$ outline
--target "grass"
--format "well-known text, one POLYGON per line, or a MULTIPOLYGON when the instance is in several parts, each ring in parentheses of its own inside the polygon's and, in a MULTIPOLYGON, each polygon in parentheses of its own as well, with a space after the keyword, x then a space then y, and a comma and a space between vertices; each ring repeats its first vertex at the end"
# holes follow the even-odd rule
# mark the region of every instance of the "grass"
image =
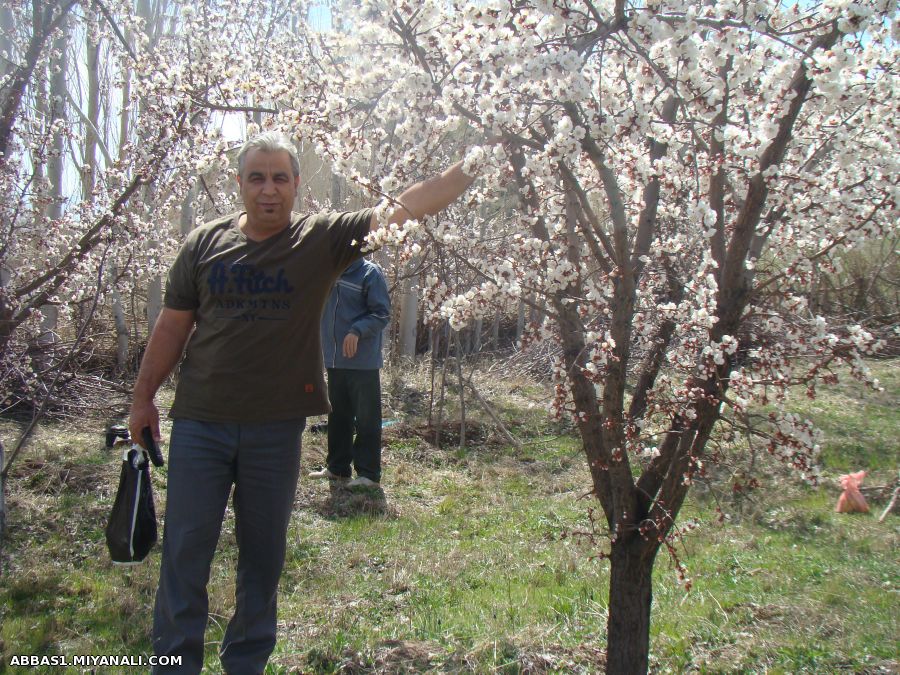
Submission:
MULTIPOLYGON (((502 673, 595 672, 601 669, 605 635, 608 565, 586 539, 575 534, 588 528, 589 474, 569 427, 547 420, 542 404, 547 391, 533 383, 505 379, 477 383, 523 446, 511 448, 473 405, 470 435, 477 443, 465 449, 430 446, 421 425, 427 399, 409 383, 422 380, 405 373, 402 387, 387 377, 389 417, 400 421, 386 431, 384 494, 353 497, 301 478, 281 586, 279 641, 267 672, 498 672, 502 673)), ((790 405, 826 430, 825 479, 815 490, 781 476, 729 510, 729 522, 716 524, 714 498, 700 490, 681 514, 702 524, 678 545, 694 587, 688 592, 677 583, 671 560, 661 552, 656 568, 651 650, 654 672, 885 673, 900 671, 897 552, 900 536, 896 514, 879 524, 880 503, 867 516, 833 514, 836 475, 849 469, 870 468, 867 484, 889 483, 900 464, 900 380, 896 362, 873 363, 886 390, 875 395, 844 380, 814 401, 798 400, 790 405)), ((10 480, 10 526, 0 582, 0 672, 14 654, 148 654, 151 611, 159 561, 158 548, 143 566, 123 570, 109 564, 102 533, 118 474, 117 459, 103 448, 103 420, 78 431, 44 424, 10 480)), ((229 511, 211 575, 207 670, 220 673, 216 651, 232 608, 236 549, 229 511)), ((324 437, 308 433, 304 439, 303 475, 324 459, 324 437)), ((153 476, 161 511, 165 468, 153 476)), ((8 439, 13 431, 6 422, 0 431, 8 439)))

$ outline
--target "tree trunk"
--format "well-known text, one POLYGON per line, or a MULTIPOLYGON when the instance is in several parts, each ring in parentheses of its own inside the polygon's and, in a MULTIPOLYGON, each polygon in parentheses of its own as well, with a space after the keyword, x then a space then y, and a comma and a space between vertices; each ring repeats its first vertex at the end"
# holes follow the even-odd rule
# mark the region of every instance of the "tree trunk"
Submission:
POLYGON ((416 347, 418 312, 418 289, 413 278, 403 281, 403 290, 401 296, 399 318, 399 337, 400 355, 411 358, 415 357, 416 347))
POLYGON ((498 311, 493 318, 491 332, 491 350, 495 352, 499 350, 499 341, 500 323, 501 315, 499 311, 498 311))
MULTIPOLYGON (((48 125, 57 120, 66 120, 68 112, 65 105, 67 84, 68 61, 68 25, 64 22, 59 35, 53 42, 54 55, 50 62, 50 90, 48 114, 48 125)), ((63 204, 65 197, 63 189, 63 183, 66 143, 64 135, 60 132, 54 132, 52 142, 53 151, 47 163, 47 177, 50 188, 50 199, 45 216, 51 220, 59 220, 64 212, 63 204)), ((59 340, 57 331, 59 312, 56 304, 48 303, 40 307, 42 317, 39 336, 36 342, 37 352, 37 361, 42 369, 48 367, 52 358, 52 348, 59 340)))
POLYGON ((652 572, 657 548, 636 536, 615 542, 612 546, 610 557, 611 567, 607 629, 607 660, 606 671, 608 675, 644 675, 648 670, 650 622, 652 599, 652 572))
POLYGON ((117 339, 116 364, 118 372, 122 373, 126 372, 129 366, 130 334, 120 292, 116 286, 115 282, 116 274, 114 266, 111 276, 110 294, 117 339))
MULTIPOLYGON (((6 506, 5 497, 6 483, 3 471, 5 463, 5 452, 2 438, 0 438, 0 561, 2 561, 2 555, 6 526, 6 506)), ((2 576, 2 568, 0 568, 0 576, 2 576)))
POLYGON ((459 385, 460 407, 460 428, 459 447, 463 450, 466 446, 466 421, 465 382, 462 369, 462 345, 461 345, 458 330, 454 335, 456 346, 456 368, 459 385))
POLYGON ((439 333, 435 329, 433 325, 429 325, 430 364, 430 388, 428 418, 428 425, 429 429, 433 428, 433 417, 435 397, 436 354, 439 347, 439 333))
POLYGON ((441 432, 442 428, 447 374, 447 367, 449 358, 451 342, 451 338, 448 325, 445 323, 438 328, 439 334, 443 336, 444 344, 444 353, 441 374, 441 381, 439 397, 437 420, 434 445, 441 450, 441 432))
POLYGON ((516 340, 517 348, 521 348, 521 342, 524 334, 525 324, 525 305, 524 301, 520 299, 518 305, 516 332, 515 338, 516 340))
POLYGON ((332 174, 331 181, 331 209, 337 211, 342 210, 342 178, 337 174, 332 174))
POLYGON ((146 311, 148 324, 147 337, 148 342, 153 332, 156 323, 162 310, 163 302, 162 279, 158 274, 149 279, 147 291, 148 295, 146 311))
POLYGON ((480 353, 482 346, 483 318, 478 318, 474 323, 472 331, 472 353, 480 353))
POLYGON ((13 37, 16 20, 11 8, 6 2, 0 5, 0 53, 7 55, 4 61, 0 66, 0 75, 5 76, 12 73, 15 69, 15 65, 18 61, 20 54, 16 53, 16 45, 13 37))
MULTIPOLYGON (((89 31, 85 38, 88 85, 88 100, 86 114, 87 119, 84 125, 84 161, 85 169, 82 173, 82 191, 83 199, 87 202, 91 202, 97 174, 96 159, 96 150, 100 139, 97 132, 100 124, 99 116, 100 96, 99 56, 100 50, 99 42, 92 42, 89 31)), ((97 20, 96 12, 90 11, 88 14, 90 23, 94 25, 97 20)))
POLYGON ((182 203, 180 212, 179 229, 180 233, 183 237, 190 233, 194 227, 195 213, 193 205, 196 194, 196 185, 188 190, 182 203))

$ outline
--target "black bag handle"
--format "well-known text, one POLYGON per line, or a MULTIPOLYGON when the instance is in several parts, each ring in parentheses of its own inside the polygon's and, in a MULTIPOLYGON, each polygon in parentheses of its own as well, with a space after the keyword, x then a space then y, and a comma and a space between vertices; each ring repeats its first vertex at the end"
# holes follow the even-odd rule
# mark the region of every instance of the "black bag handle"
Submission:
POLYGON ((165 462, 162 454, 152 434, 152 432, 149 426, 142 428, 142 437, 150 458, 154 466, 159 467, 163 466, 165 462))

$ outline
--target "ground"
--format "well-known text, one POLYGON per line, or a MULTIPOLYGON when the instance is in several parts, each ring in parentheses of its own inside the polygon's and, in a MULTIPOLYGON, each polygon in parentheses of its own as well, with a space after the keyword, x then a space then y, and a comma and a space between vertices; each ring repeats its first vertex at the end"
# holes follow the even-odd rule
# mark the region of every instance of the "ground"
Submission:
MULTIPOLYGON (((588 537, 592 501, 584 458, 570 427, 547 418, 548 387, 523 377, 476 376, 475 385, 520 444, 513 447, 475 400, 467 401, 466 447, 459 447, 458 392, 447 391, 439 449, 427 424, 429 373, 405 368, 385 373, 385 470, 383 490, 354 495, 304 477, 324 458, 324 436, 307 432, 304 437, 303 466, 281 588, 279 642, 270 664, 270 672, 474 672, 561 673, 602 671, 609 564, 598 556, 603 544, 588 537)), ((874 495, 869 515, 834 514, 840 472, 867 468, 869 487, 895 481, 900 463, 900 377, 896 360, 872 363, 886 389, 875 393, 845 380, 813 402, 798 397, 791 405, 826 429, 823 481, 812 488, 762 457, 762 488, 747 496, 722 496, 723 471, 696 489, 679 522, 699 525, 677 544, 693 585, 689 592, 677 581, 671 561, 661 552, 656 569, 651 651, 653 672, 900 672, 898 603, 900 524, 897 514, 877 523, 886 500, 874 495), (717 506, 728 515, 719 523, 717 506)), ((16 654, 146 654, 160 548, 140 567, 122 569, 109 564, 102 533, 116 486, 119 460, 103 447, 104 419, 44 424, 12 472, 8 496, 10 519, 0 582, 0 673, 16 654)), ((216 649, 232 607, 236 553, 229 511, 211 577, 207 669, 219 673, 216 649)), ((163 511, 165 469, 154 473, 158 511, 163 511)), ((0 425, 4 440, 14 437, 16 425, 8 420, 0 425)), ((735 445, 731 463, 747 461, 735 445)))

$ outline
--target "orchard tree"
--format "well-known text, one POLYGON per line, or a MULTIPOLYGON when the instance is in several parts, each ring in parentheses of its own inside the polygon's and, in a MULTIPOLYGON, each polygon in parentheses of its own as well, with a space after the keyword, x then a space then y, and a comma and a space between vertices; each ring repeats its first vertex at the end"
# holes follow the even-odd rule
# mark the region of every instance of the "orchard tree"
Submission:
POLYGON ((314 139, 341 174, 383 196, 442 165, 477 134, 503 140, 468 147, 464 169, 481 178, 455 215, 377 233, 373 243, 403 241, 410 250, 438 241, 465 261, 475 280, 463 294, 431 288, 435 309, 459 328, 488 314, 500 300, 529 299, 547 318, 530 339, 559 342, 554 413, 572 417, 580 434, 594 494, 602 509, 611 567, 607 645, 608 672, 646 672, 648 664, 653 564, 661 546, 676 554, 677 518, 691 485, 716 458, 716 428, 745 428, 777 457, 814 482, 818 434, 809 422, 779 410, 788 387, 804 386, 811 397, 841 362, 874 387, 862 359, 878 342, 859 326, 832 325, 809 310, 805 292, 812 276, 842 251, 890 234, 898 222, 897 5, 891 0, 804 2, 650 0, 640 3, 566 0, 371 2, 334 3, 348 34, 306 34, 306 49, 273 56, 280 77, 279 124, 314 139), (514 236, 477 245, 483 207, 505 203, 515 199, 514 236), (753 414, 760 403, 775 405, 771 416, 753 414))

